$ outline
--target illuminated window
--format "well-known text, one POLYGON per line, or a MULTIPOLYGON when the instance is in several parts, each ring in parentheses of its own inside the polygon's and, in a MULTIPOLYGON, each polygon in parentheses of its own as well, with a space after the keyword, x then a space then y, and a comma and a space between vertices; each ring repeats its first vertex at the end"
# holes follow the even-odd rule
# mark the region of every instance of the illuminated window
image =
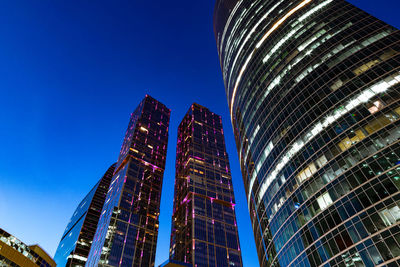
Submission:
POLYGON ((384 106, 382 102, 378 100, 379 101, 375 101, 368 109, 371 114, 373 114, 382 109, 384 106))
POLYGON ((298 181, 301 183, 305 180, 312 176, 317 170, 317 169, 314 163, 311 163, 303 170, 297 175, 298 181))
POLYGON ((400 208, 396 205, 389 208, 379 211, 379 215, 387 226, 389 226, 395 224, 400 218, 400 208))
POLYGON ((139 151, 133 148, 130 148, 130 150, 136 153, 139 153, 139 151))
POLYGON ((325 210, 329 205, 333 203, 333 202, 328 192, 325 193, 318 198, 317 201, 321 209, 321 210, 325 210))
POLYGON ((327 30, 323 29, 321 30, 317 33, 314 35, 309 39, 298 47, 298 50, 301 51, 302 51, 309 45, 327 32, 325 31, 327 30))
POLYGON ((319 168, 320 168, 325 165, 328 161, 325 155, 322 155, 321 157, 316 160, 316 162, 319 168))
POLYGON ((357 76, 365 72, 371 68, 376 65, 380 62, 381 62, 381 61, 377 59, 375 60, 369 61, 368 63, 364 64, 363 65, 359 67, 354 70, 353 69, 353 73, 357 76))
POLYGON ((347 137, 342 140, 338 145, 342 151, 346 151, 348 149, 354 144, 362 140, 366 137, 362 130, 358 130, 354 132, 354 136, 352 137, 347 137))
POLYGON ((144 128, 146 127, 141 126, 140 129, 140 131, 148 133, 148 129, 144 128))
POLYGON ((389 124, 395 119, 393 118, 391 118, 390 115, 384 115, 372 121, 367 125, 365 127, 366 131, 370 134, 371 134, 379 130, 389 124))
POLYGON ((334 91, 340 88, 344 83, 341 79, 336 80, 330 87, 332 91, 334 91))
POLYGON ((397 107, 395 110, 396 113, 400 115, 400 107, 397 107))
POLYGON ((391 58, 397 54, 398 52, 394 50, 391 48, 390 48, 384 52, 380 57, 381 60, 385 61, 391 58))

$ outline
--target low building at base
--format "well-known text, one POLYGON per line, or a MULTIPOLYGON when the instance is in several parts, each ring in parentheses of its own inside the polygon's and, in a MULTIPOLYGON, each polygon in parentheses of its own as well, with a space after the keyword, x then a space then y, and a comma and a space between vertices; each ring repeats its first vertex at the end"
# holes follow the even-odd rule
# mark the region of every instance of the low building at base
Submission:
POLYGON ((56 265, 55 261, 37 244, 29 246, 7 232, 0 228, 0 266, 27 267, 35 267, 39 266, 44 267, 55 267, 56 265))

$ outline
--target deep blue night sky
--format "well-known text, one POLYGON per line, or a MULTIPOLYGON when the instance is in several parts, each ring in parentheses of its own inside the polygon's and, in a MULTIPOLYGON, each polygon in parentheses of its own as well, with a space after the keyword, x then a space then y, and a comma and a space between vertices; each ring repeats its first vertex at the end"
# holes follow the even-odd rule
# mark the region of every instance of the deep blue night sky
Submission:
MULTIPOLYGON (((174 169, 177 126, 192 102, 196 102, 223 116, 227 149, 229 154, 236 198, 238 223, 244 266, 258 266, 258 262, 228 110, 212 27, 213 0, 186 1, 182 0, 169 1, 161 0, 148 1, 120 0, 115 1, 95 0, 84 1, 50 0, 5 0, 0 3, 0 192, 0 226, 28 244, 38 243, 53 256, 66 225, 78 204, 118 156, 130 114, 147 93, 164 103, 172 110, 166 171, 164 176, 156 266, 168 258, 174 179, 174 169)), ((399 0, 352 0, 351 2, 395 26, 400 28, 400 19, 398 15, 400 4, 399 0)))

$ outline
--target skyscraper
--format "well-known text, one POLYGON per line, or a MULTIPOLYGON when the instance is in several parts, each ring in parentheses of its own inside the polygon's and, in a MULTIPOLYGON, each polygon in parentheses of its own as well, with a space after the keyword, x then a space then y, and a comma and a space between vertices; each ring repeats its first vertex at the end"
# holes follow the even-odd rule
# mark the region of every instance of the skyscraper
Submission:
POLYGON ((162 183, 166 157, 170 111, 166 106, 147 95, 132 114, 130 120, 122 146, 116 167, 99 222, 86 266, 139 266, 143 267, 154 266, 159 222, 159 214, 162 183))
POLYGON ((189 263, 193 266, 242 266, 242 262, 235 213, 235 203, 228 157, 225 146, 221 117, 213 113, 206 108, 194 103, 181 122, 178 129, 178 138, 176 160, 176 172, 173 217, 172 223, 170 257, 174 260, 189 263))
POLYGON ((100 216, 111 181, 115 168, 115 164, 108 169, 104 175, 83 200, 79 204, 65 230, 55 254, 54 259, 59 267, 70 266, 84 266, 86 262, 97 227, 100 216))
POLYGON ((390 26, 343 0, 254 0, 217 0, 214 13, 214 28, 220 60, 252 223, 261 266, 399 266, 400 248, 399 222, 400 218, 400 147, 398 141, 400 137, 400 32, 390 26))

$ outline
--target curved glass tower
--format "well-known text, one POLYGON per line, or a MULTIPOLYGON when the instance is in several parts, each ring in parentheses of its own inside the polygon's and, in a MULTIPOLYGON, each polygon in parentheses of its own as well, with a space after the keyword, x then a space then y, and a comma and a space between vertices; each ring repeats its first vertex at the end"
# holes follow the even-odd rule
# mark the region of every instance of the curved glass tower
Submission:
POLYGON ((107 193, 108 192, 115 168, 115 164, 112 164, 103 176, 80 203, 71 218, 63 234, 55 254, 54 259, 59 267, 84 266, 86 262, 97 227, 107 193))
POLYGON ((214 25, 217 44, 241 166, 258 253, 261 266, 398 266, 400 257, 400 127, 400 32, 343 0, 218 0, 215 8, 214 25))

